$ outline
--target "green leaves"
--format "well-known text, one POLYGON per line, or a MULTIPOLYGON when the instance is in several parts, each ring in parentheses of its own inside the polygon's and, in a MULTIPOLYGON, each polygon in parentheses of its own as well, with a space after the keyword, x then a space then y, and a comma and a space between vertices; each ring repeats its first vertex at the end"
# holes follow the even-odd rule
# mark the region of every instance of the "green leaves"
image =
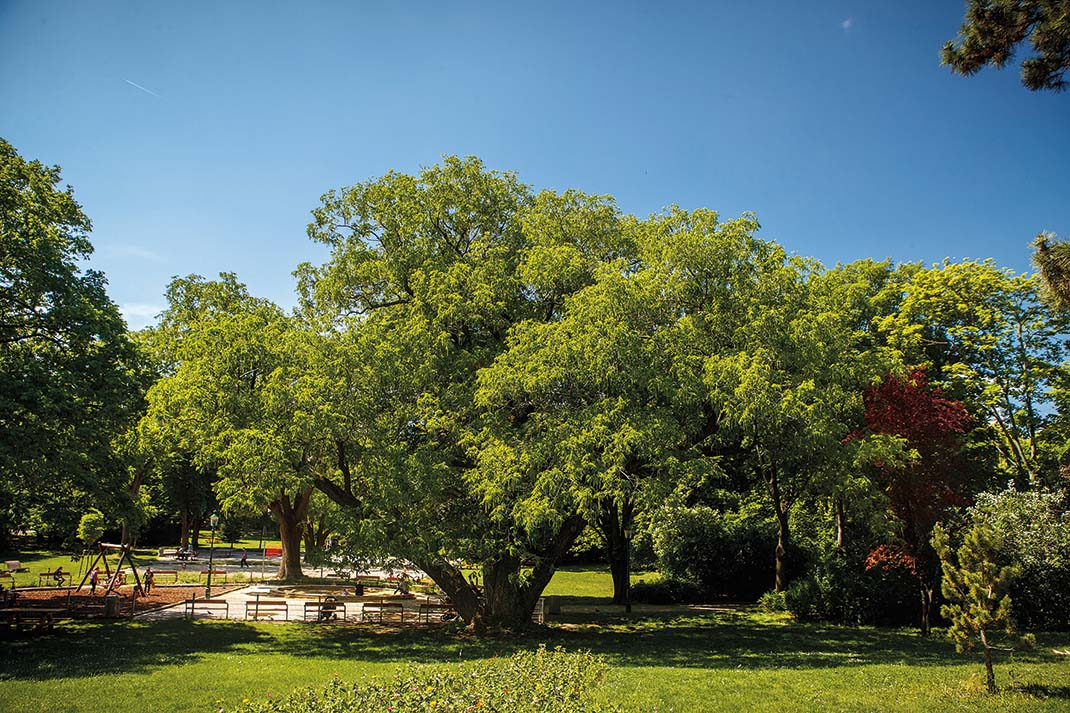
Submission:
POLYGON ((148 374, 115 304, 106 296, 104 275, 78 266, 93 250, 88 238, 91 225, 69 188, 59 189, 60 169, 22 159, 11 145, 0 139, 0 404, 0 470, 6 474, 0 486, 0 530, 34 527, 61 537, 72 534, 80 514, 91 502, 112 511, 118 508, 124 486, 123 465, 113 444, 136 417, 148 374))

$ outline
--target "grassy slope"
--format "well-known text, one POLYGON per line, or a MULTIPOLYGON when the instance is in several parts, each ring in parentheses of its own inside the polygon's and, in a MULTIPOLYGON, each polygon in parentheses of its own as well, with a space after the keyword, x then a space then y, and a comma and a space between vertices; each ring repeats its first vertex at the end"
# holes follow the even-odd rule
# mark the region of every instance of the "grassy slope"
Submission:
MULTIPOLYGON (((220 699, 231 705, 245 697, 284 692, 301 685, 318 685, 334 673, 349 679, 388 673, 403 661, 430 662, 487 657, 534 646, 540 641, 570 649, 589 649, 605 656, 614 668, 596 695, 634 710, 885 710, 894 711, 997 710, 1070 711, 1070 659, 1051 654, 1051 648, 1070 645, 1070 635, 1044 635, 1036 652, 997 664, 997 682, 1005 690, 996 701, 984 694, 980 657, 958 656, 944 640, 921 640, 914 632, 792 623, 783 617, 735 612, 689 613, 678 617, 641 615, 629 621, 608 605, 593 624, 591 615, 565 616, 565 623, 533 638, 481 640, 450 632, 406 630, 377 634, 354 628, 321 628, 293 625, 167 621, 149 624, 69 624, 50 637, 8 640, 0 646, 0 711, 212 710, 220 699)), ((571 570, 553 585, 579 594, 577 601, 606 603, 605 573, 571 570)))

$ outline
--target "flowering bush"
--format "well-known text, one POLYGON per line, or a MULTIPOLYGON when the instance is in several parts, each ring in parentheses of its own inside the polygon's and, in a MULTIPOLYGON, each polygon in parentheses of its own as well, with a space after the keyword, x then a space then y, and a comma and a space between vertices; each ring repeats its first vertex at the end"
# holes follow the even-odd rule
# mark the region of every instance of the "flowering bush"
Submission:
POLYGON ((577 713, 584 711, 602 710, 589 701, 590 690, 602 679, 607 668, 605 663, 588 653, 566 653, 559 648, 551 651, 542 646, 536 651, 518 652, 509 658, 444 665, 407 666, 390 678, 371 678, 355 685, 334 679, 323 689, 300 689, 287 696, 243 703, 236 711, 242 713, 347 713, 353 711, 385 711, 400 713, 415 711, 475 711, 488 712, 537 711, 551 713, 577 713))

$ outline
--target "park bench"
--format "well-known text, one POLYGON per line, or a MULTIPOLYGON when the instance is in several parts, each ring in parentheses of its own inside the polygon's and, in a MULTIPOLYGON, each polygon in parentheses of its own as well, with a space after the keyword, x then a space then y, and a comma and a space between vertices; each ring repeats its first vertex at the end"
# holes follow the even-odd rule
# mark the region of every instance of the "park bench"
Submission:
POLYGON ((365 603, 362 608, 361 617, 362 622, 373 621, 380 624, 385 623, 395 618, 400 623, 404 623, 404 608, 401 602, 391 602, 381 601, 365 603))
POLYGON ((10 573, 14 573, 19 572, 26 571, 26 568, 22 566, 20 562, 15 560, 5 561, 6 570, 10 573))
MULTIPOLYGON (((48 581, 50 585, 54 583, 56 571, 47 570, 38 574, 38 586, 42 586, 42 581, 48 581)), ((74 575, 70 572, 60 572, 60 584, 55 586, 63 586, 63 581, 67 581, 73 584, 74 575)))
POLYGON ((161 570, 153 569, 154 577, 158 579, 161 576, 169 576, 173 577, 173 581, 177 584, 179 571, 177 570, 161 570))
MULTIPOLYGON (((224 569, 211 569, 210 571, 213 576, 223 576, 223 582, 226 583, 226 579, 227 571, 224 569)), ((205 576, 209 574, 209 569, 204 569, 200 571, 200 575, 205 576)))
POLYGON ((417 620, 418 623, 437 623, 450 621, 456 618, 458 614, 452 605, 437 603, 423 603, 419 605, 417 620))
POLYGON ((213 615, 222 612, 222 618, 229 618, 229 601, 221 599, 195 599, 185 600, 185 616, 190 619, 194 618, 197 613, 203 613, 209 615, 213 615))
POLYGON ((355 584, 360 584, 365 587, 377 588, 382 587, 382 579, 378 576, 367 575, 369 576, 357 576, 353 578, 352 583, 355 584))
POLYGON ((6 578, 11 580, 11 586, 14 586, 14 573, 5 570, 0 572, 0 578, 6 578))
POLYGON ((262 599, 255 601, 245 601, 245 619, 274 619, 281 614, 284 620, 288 620, 288 613, 289 609, 286 600, 270 600, 262 599))
POLYGON ((328 621, 342 621, 346 620, 346 606, 344 602, 336 601, 324 602, 326 601, 319 601, 315 602, 305 602, 303 606, 304 614, 304 620, 317 622, 328 621), (328 617, 332 612, 335 617, 328 617))
POLYGON ((50 607, 10 607, 0 609, 0 617, 11 629, 30 630, 36 633, 51 631, 58 620, 68 618, 67 609, 50 607))
POLYGON ((160 548, 158 551, 158 557, 164 557, 166 556, 177 557, 179 550, 178 548, 160 548))

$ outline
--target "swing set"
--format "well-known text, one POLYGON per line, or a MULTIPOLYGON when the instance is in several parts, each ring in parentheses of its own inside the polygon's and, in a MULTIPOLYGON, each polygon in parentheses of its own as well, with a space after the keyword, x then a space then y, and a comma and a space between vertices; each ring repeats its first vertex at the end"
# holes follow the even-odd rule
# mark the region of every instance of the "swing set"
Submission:
POLYGON ((143 596, 144 592, 142 581, 135 563, 130 545, 98 543, 99 550, 75 591, 80 591, 98 564, 102 562, 104 567, 106 585, 103 594, 107 595, 123 584, 122 572, 123 562, 127 563, 133 575, 135 587, 134 592, 136 596, 143 596), (120 557, 113 575, 107 560, 107 554, 116 551, 121 552, 120 557))

